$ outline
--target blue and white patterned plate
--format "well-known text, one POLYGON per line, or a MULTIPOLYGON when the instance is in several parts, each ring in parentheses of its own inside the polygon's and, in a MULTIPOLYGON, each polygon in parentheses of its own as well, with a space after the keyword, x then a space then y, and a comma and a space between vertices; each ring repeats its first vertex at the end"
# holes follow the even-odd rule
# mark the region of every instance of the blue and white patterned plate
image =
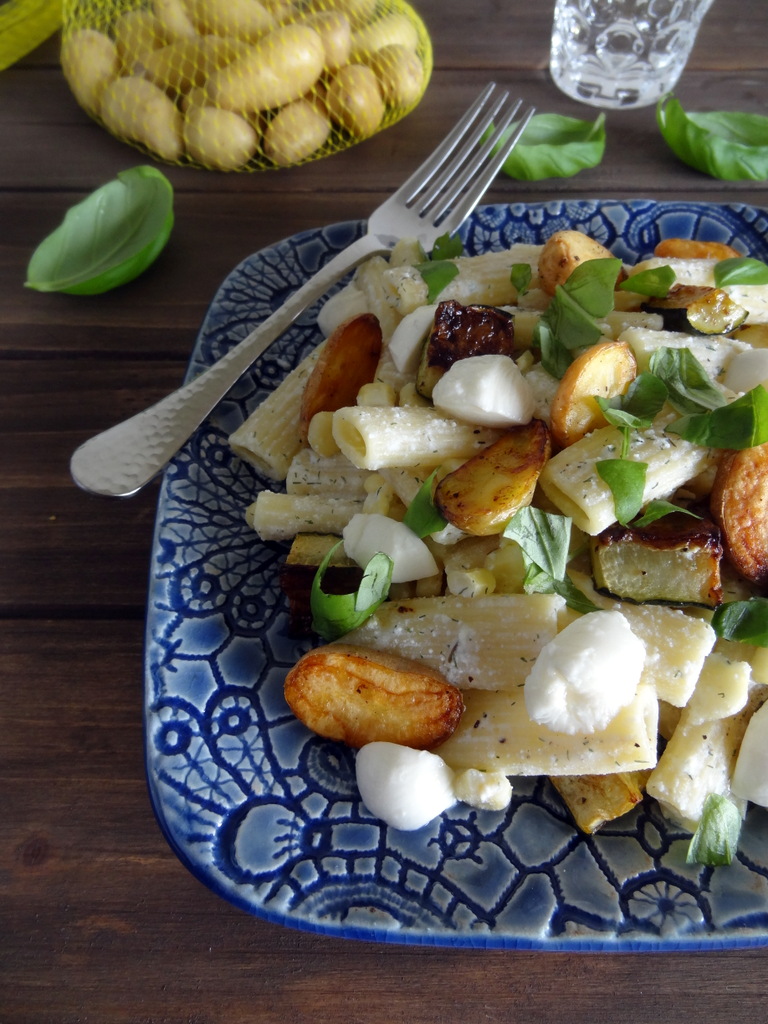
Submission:
MULTIPOLYGON (((237 386, 167 471, 160 496, 148 602, 145 715, 147 769, 153 804, 164 833, 180 858, 203 883, 236 905, 275 922, 338 936, 407 943, 563 950, 705 949, 759 945, 768 941, 768 813, 750 810, 734 864, 714 870, 684 863, 689 837, 669 825, 650 801, 592 837, 578 833, 550 783, 540 778, 515 781, 513 801, 506 813, 481 812, 460 804, 417 833, 390 830, 364 810, 356 791, 352 752, 309 733, 289 712, 282 694, 283 675, 307 646, 288 637, 286 608, 276 580, 285 549, 261 541, 245 526, 242 512, 264 481, 230 453, 226 437, 318 339, 311 310, 237 386)), ((768 212, 750 206, 641 201, 558 202, 482 208, 462 232, 468 253, 502 248, 516 241, 538 243, 560 228, 581 228, 629 263, 649 255, 660 237, 682 236, 729 242, 763 260, 768 259, 768 212)), ((223 281, 202 327, 189 373, 208 365, 281 304, 285 296, 364 229, 357 221, 300 234, 248 258, 223 281)))

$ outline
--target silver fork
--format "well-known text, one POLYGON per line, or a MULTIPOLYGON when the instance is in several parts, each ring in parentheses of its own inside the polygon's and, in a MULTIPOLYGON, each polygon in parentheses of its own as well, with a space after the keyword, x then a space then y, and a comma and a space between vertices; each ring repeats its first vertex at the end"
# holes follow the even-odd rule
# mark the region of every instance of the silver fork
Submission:
POLYGON ((532 107, 515 123, 522 101, 511 102, 508 92, 490 83, 437 148, 404 184, 369 216, 366 233, 334 257, 249 335, 204 372, 147 409, 89 439, 74 452, 69 465, 73 479, 83 490, 108 496, 128 497, 137 493, 161 471, 234 384, 299 315, 349 271, 371 255, 389 252, 399 238, 414 237, 429 251, 438 237, 455 232, 477 205, 522 134, 534 111, 532 107), (491 124, 494 131, 485 138, 491 124))

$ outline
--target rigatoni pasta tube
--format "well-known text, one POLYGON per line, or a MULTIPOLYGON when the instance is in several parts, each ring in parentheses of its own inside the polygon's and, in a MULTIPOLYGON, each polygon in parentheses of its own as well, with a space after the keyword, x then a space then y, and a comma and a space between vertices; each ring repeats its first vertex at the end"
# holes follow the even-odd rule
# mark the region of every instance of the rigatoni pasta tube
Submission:
POLYGON ((522 698, 522 686, 541 648, 554 637, 558 629, 558 616, 564 605, 563 599, 555 595, 533 594, 483 596, 468 598, 451 595, 385 602, 366 622, 347 637, 349 643, 400 654, 426 664, 442 673, 451 683, 462 688, 479 688, 510 691, 522 698))
POLYGON ((632 702, 619 711, 606 728, 583 736, 557 732, 532 721, 527 714, 523 692, 472 690, 464 691, 465 712, 453 736, 434 750, 454 769, 474 768, 520 776, 605 774, 652 768, 656 763, 658 704, 653 688, 641 683, 632 702))
POLYGON ((307 495, 285 494, 263 490, 246 510, 245 515, 246 522, 264 540, 278 541, 291 540, 299 533, 340 534, 352 516, 363 510, 363 500, 335 497, 328 493, 307 495))
MULTIPOLYGON (((556 454, 544 467, 539 482, 546 497, 564 514, 571 517, 576 526, 589 535, 596 535, 616 521, 614 499, 610 489, 597 472, 597 462, 618 458, 621 451, 622 438, 619 429, 608 426, 596 430, 556 454)), ((716 458, 712 450, 686 441, 676 435, 665 433, 664 422, 648 430, 633 432, 627 459, 646 463, 647 467, 643 497, 643 505, 652 499, 669 498, 678 488, 711 466, 716 458)))
POLYGON ((358 468, 377 470, 381 468, 421 465, 435 466, 448 458, 469 458, 498 438, 500 432, 465 423, 443 416, 431 407, 362 407, 346 407, 336 411, 333 418, 333 435, 342 453, 358 468))

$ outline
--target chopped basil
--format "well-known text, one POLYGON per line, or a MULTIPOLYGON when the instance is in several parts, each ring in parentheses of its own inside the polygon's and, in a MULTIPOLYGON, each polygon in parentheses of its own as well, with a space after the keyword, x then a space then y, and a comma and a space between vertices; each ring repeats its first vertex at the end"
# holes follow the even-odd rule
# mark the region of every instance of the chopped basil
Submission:
POLYGON ((635 378, 624 395, 608 399, 598 396, 594 396, 608 423, 621 428, 645 429, 649 427, 662 408, 667 398, 667 388, 663 381, 653 373, 643 372, 635 378))
POLYGON ((459 269, 455 262, 448 260, 437 260, 419 264, 415 267, 421 275, 427 285, 428 292, 427 297, 427 304, 433 304, 438 296, 459 273, 459 269))
POLYGON ((709 447, 742 450, 768 442, 768 391, 759 385, 731 403, 708 412, 691 414, 666 426, 667 432, 676 434, 693 443, 709 447))
POLYGON ((718 261, 713 268, 715 287, 720 288, 733 285, 763 285, 768 284, 768 265, 761 261, 747 257, 736 257, 718 261))
POLYGON ((456 258, 462 255, 463 249, 462 241, 458 235, 451 236, 446 233, 438 237, 435 242, 430 256, 431 260, 436 261, 447 260, 456 258))
POLYGON ((725 796, 711 793, 706 799, 701 820, 690 842, 686 859, 687 863, 696 863, 709 866, 729 865, 736 853, 742 826, 742 815, 737 806, 725 796))
POLYGON ((326 555, 318 568, 313 580, 310 597, 313 630, 324 639, 330 641, 337 639, 366 621, 386 598, 390 587, 393 563, 389 556, 380 552, 374 555, 366 565, 362 579, 356 592, 342 595, 329 595, 322 590, 322 581, 333 554, 343 541, 339 541, 326 555))
POLYGON ((669 93, 658 102, 656 113, 658 126, 668 146, 685 164, 713 177, 728 180, 768 180, 768 118, 762 115, 734 112, 686 113, 677 99, 669 93))
POLYGON ((598 474, 609 487, 613 496, 616 518, 623 525, 627 525, 639 512, 642 507, 647 469, 647 463, 622 458, 599 461, 595 464, 598 474))
POLYGON ((28 264, 26 286, 39 291, 84 295, 100 294, 133 280, 153 263, 169 240, 174 221, 172 184, 160 171, 151 166, 138 166, 122 172, 67 211, 61 224, 38 245, 28 264))
POLYGON ((663 499, 653 499, 648 503, 642 516, 632 522, 632 527, 641 528, 650 524, 667 515, 675 513, 683 513, 697 519, 702 518, 689 509, 674 504, 663 499))
POLYGON ((714 611, 711 622, 713 628, 718 636, 725 639, 747 643, 762 647, 768 647, 768 598, 754 597, 748 600, 725 602, 714 611))
MULTIPOLYGON (((503 165, 503 173, 518 180, 539 180, 556 177, 570 177, 585 169, 598 165, 603 157, 606 143, 605 114, 601 112, 593 122, 555 114, 538 114, 531 118, 518 143, 503 165)), ((506 137, 515 129, 514 124, 509 130, 506 137)))
POLYGON ((572 519, 562 515, 548 513, 532 506, 524 506, 511 518, 504 531, 504 536, 517 542, 530 562, 553 578, 559 580, 564 578, 568 561, 572 519))
POLYGON ((422 538, 443 529, 447 525, 446 521, 435 506, 433 499, 433 484, 438 470, 434 470, 423 483, 408 507, 404 516, 403 521, 418 537, 422 538))
POLYGON ((532 270, 530 265, 526 263, 519 263, 513 265, 510 272, 510 281, 520 297, 524 295, 529 288, 532 277, 532 270))
POLYGON ((668 391, 668 400, 679 413, 697 413, 707 410, 712 410, 725 405, 726 399, 722 392, 715 386, 704 368, 688 348, 678 348, 661 347, 653 353, 650 362, 650 371, 663 381, 668 391))
POLYGON ((674 271, 670 266, 666 265, 655 268, 649 268, 632 275, 619 283, 618 288, 624 290, 651 297, 662 298, 667 296, 676 279, 674 271))

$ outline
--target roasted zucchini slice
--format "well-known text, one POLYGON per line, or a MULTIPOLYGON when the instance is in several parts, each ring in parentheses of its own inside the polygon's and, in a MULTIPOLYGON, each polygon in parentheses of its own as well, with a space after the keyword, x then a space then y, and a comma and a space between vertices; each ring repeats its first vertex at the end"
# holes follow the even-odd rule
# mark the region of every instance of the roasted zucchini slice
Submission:
POLYGON ((697 333, 710 335, 727 334, 735 330, 745 322, 749 312, 731 298, 725 290, 706 286, 682 285, 672 289, 666 298, 652 298, 642 304, 643 311, 657 313, 662 316, 666 330, 688 333, 697 333))
MULTIPOLYGON (((310 606, 310 596, 313 582, 317 569, 329 551, 341 540, 339 536, 307 533, 296 536, 280 573, 280 585, 289 602, 289 632, 295 636, 306 636, 311 634, 312 616, 310 606)), ((359 585, 364 571, 352 560, 347 557, 342 546, 338 546, 323 577, 323 590, 330 594, 344 594, 354 592, 359 585)))
POLYGON ((672 513, 645 527, 635 528, 614 524, 590 540, 593 579, 598 590, 618 598, 638 603, 693 604, 713 608, 723 601, 720 569, 723 552, 720 531, 715 523, 707 519, 695 519, 682 513, 672 513))
POLYGON ((454 362, 474 355, 501 354, 512 356, 515 352, 514 321, 512 315, 493 306, 473 305, 463 305, 452 299, 439 304, 435 314, 433 329, 424 345, 416 382, 417 389, 424 397, 431 398, 433 388, 437 381, 454 362))

